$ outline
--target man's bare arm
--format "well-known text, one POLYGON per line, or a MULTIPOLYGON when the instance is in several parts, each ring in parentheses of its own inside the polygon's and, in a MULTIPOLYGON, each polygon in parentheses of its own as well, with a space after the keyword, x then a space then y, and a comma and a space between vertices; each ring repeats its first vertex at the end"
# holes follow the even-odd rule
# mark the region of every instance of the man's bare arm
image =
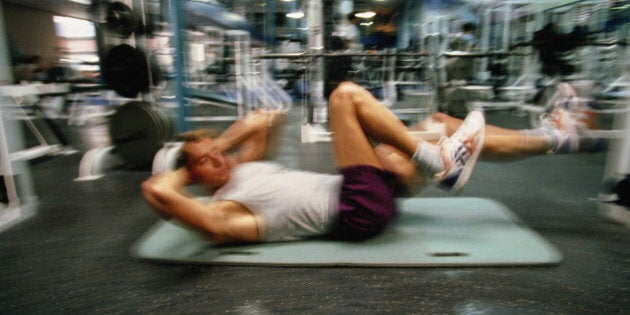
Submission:
POLYGON ((168 217, 173 217, 186 224, 201 231, 210 239, 216 242, 251 242, 259 240, 257 222, 255 216, 243 206, 235 202, 229 201, 212 202, 204 204, 186 195, 183 188, 190 183, 188 172, 184 169, 171 172, 166 172, 153 176, 142 184, 142 192, 146 201, 158 211, 168 217))
POLYGON ((279 110, 257 110, 248 114, 234 123, 217 138, 215 140, 215 145, 220 152, 226 152, 230 150, 236 150, 236 155, 239 162, 243 162, 259 160, 272 157, 275 153, 277 146, 277 139, 286 116, 284 112, 279 110))

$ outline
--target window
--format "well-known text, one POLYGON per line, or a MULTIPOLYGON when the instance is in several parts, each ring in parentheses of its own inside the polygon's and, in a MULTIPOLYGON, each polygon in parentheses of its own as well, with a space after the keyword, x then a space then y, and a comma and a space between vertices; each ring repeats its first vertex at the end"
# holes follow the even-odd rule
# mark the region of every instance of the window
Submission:
POLYGON ((65 38, 95 38, 95 28, 93 23, 89 21, 67 17, 59 16, 54 16, 55 29, 57 36, 65 38))
POLYGON ((90 21, 61 16, 54 16, 53 19, 55 27, 55 31, 58 38, 58 42, 60 63, 64 64, 74 72, 75 76, 94 76, 99 70, 98 62, 99 60, 96 39, 96 33, 94 23, 90 21))

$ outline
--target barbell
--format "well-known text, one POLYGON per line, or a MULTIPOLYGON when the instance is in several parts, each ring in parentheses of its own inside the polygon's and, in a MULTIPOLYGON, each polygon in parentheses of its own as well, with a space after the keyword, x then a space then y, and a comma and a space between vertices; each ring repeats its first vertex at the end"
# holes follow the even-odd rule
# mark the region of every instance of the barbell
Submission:
POLYGON ((525 53, 506 51, 467 52, 461 51, 449 51, 438 54, 434 54, 423 52, 379 52, 375 53, 367 52, 341 52, 319 53, 270 53, 257 55, 255 56, 261 59, 293 59, 316 58, 352 57, 424 57, 428 56, 459 57, 465 57, 474 58, 498 56, 519 56, 530 55, 525 53))

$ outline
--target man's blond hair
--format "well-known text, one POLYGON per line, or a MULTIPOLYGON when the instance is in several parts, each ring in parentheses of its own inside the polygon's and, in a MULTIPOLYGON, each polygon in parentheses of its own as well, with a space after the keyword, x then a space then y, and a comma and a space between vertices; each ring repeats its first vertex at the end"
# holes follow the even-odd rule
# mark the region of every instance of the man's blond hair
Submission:
MULTIPOLYGON (((204 139, 213 139, 219 136, 221 134, 218 130, 210 128, 201 128, 203 129, 198 129, 177 134, 174 138, 178 141, 181 141, 187 143, 200 141, 204 139)), ((183 150, 180 150, 179 155, 177 159, 177 166, 186 166, 187 158, 186 154, 184 154, 183 150)))

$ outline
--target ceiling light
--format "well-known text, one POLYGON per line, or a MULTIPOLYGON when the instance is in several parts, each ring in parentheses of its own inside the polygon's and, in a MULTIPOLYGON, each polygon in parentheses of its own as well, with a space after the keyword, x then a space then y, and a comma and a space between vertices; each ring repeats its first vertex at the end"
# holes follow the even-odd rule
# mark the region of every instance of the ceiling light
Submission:
POLYGON ((377 14, 376 13, 371 11, 368 11, 364 12, 356 13, 355 16, 359 18, 368 19, 373 17, 377 14))
POLYGON ((224 15, 225 18, 229 20, 236 21, 242 20, 243 18, 243 17, 235 13, 231 12, 225 12, 224 15))
POLYGON ((286 17, 295 19, 299 19, 304 17, 304 12, 300 11, 298 11, 296 12, 287 13, 286 16, 286 17))

